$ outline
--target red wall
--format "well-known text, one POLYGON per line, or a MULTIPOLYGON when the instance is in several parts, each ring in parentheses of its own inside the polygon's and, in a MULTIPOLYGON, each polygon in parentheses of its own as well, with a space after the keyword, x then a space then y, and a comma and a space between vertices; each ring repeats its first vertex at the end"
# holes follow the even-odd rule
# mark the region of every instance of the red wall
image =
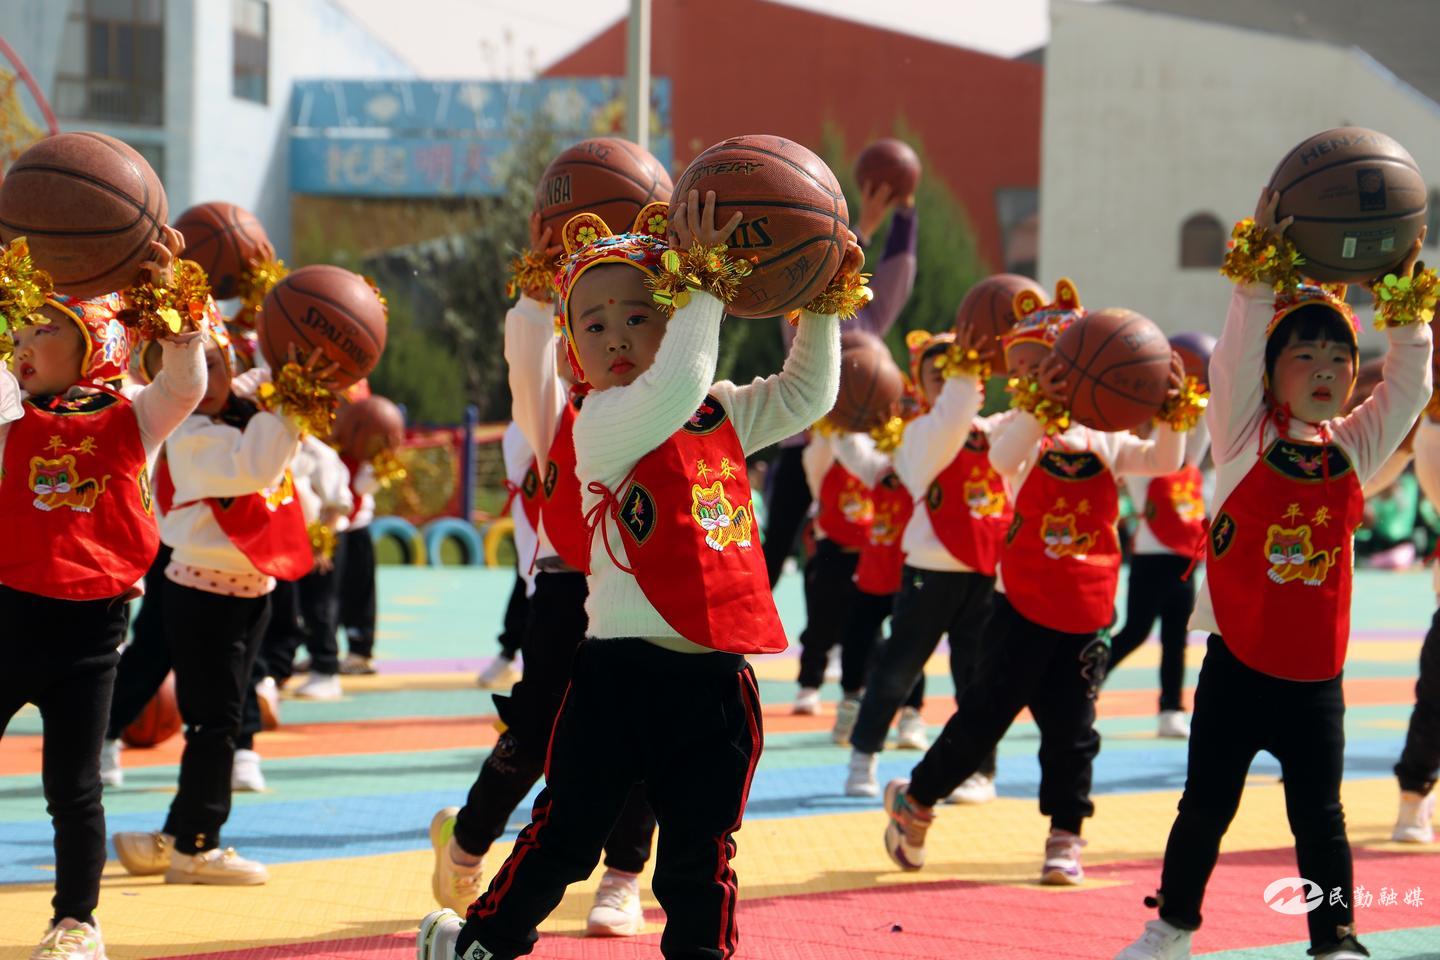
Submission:
MULTIPOLYGON (((653 0, 651 73, 670 78, 677 171, 712 142, 744 133, 774 133, 817 148, 827 120, 843 128, 852 157, 872 138, 891 134, 899 117, 922 139, 929 175, 940 175, 968 211, 987 261, 997 269, 1004 263, 993 191, 1002 187, 1036 188, 1039 180, 1042 84, 1042 68, 760 0, 653 0)), ((623 19, 544 71, 547 76, 624 74, 625 25, 623 19)))

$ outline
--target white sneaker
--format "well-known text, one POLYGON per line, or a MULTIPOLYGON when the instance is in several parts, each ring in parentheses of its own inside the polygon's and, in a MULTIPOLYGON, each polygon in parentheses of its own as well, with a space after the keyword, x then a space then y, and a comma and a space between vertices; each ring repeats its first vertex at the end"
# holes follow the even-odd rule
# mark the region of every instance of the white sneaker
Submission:
POLYGON ((521 672, 514 665, 513 659, 498 655, 477 677, 477 685, 485 689, 506 689, 514 685, 521 677, 521 672))
POLYGON ((1191 931, 1182 930, 1161 919, 1155 919, 1146 923, 1145 934, 1118 954, 1114 960, 1191 960, 1191 931))
POLYGON ((256 684, 255 689, 261 720, 261 731, 272 731, 280 727, 280 699, 278 686, 274 678, 266 676, 256 684))
POLYGON ((343 694, 339 675, 316 674, 312 673, 302 685, 295 690, 294 695, 299 698, 327 701, 333 701, 341 699, 343 694))
POLYGON ((880 791, 876 777, 879 758, 878 754, 868 754, 857 751, 852 751, 845 788, 845 795, 853 797, 877 797, 880 791))
POLYGON ((1157 735, 1161 738, 1188 739, 1190 732, 1190 725, 1186 713, 1181 710, 1169 710, 1158 713, 1158 730, 1157 735))
POLYGON ((831 733, 832 741, 839 745, 848 745, 857 719, 860 707, 860 702, 859 698, 846 697, 838 704, 835 722, 831 733))
POLYGON ((51 928, 30 955, 30 960, 107 960, 98 921, 93 925, 80 922, 71 918, 63 918, 51 928))
POLYGON ((993 777, 977 772, 969 777, 963 782, 946 798, 947 802, 955 804, 982 804, 994 801, 997 795, 993 777))
MULTIPOLYGON (((431 912, 421 921, 417 936, 416 960, 456 960, 455 952, 459 933, 463 927, 464 921, 456 912, 447 908, 431 912)), ((485 954, 482 947, 480 954, 485 954)))
POLYGON ((827 655, 827 663, 823 678, 827 682, 839 683, 842 675, 841 658, 842 651, 838 644, 831 647, 827 655))
POLYGON ((137 876, 158 875, 169 868, 174 842, 173 836, 157 831, 153 832, 117 832, 112 839, 117 856, 127 873, 137 876))
POLYGON ((1409 791, 1402 791, 1400 797, 1400 808, 1392 835, 1392 841, 1411 843, 1433 843, 1435 836, 1432 821, 1436 804, 1436 797, 1434 792, 1424 795, 1409 791))
POLYGON ((820 706, 820 692, 818 688, 801 687, 792 706, 792 715, 818 715, 820 706))
POLYGON ((339 666, 339 672, 343 675, 353 675, 362 676, 375 675, 377 671, 373 663, 373 658, 352 653, 348 653, 339 666))
POLYGON ((453 838, 456 817, 460 808, 451 806, 441 809, 432 818, 429 833, 435 860, 432 872, 432 893, 437 903, 458 913, 463 913, 480 896, 483 873, 483 859, 472 865, 456 861, 456 854, 465 855, 453 838))
POLYGON ((885 789, 884 803, 889 819, 884 837, 886 850, 892 861, 906 871, 920 870, 926 862, 925 842, 928 830, 934 820, 934 809, 917 806, 908 796, 909 781, 892 780, 885 789))
POLYGON ((120 740, 104 740, 100 757, 100 778, 103 786, 110 787, 118 787, 123 785, 124 776, 121 768, 120 757, 122 745, 120 740))
POLYGON ((919 711, 912 707, 903 707, 900 712, 896 728, 896 748, 922 751, 928 750, 929 744, 925 723, 919 711))
POLYGON ((260 885, 268 882, 268 872, 262 864, 239 856, 233 848, 217 848, 191 855, 172 849, 169 867, 165 873, 165 883, 170 884, 193 884, 226 886, 245 885, 260 885))
POLYGON ((232 791, 247 792, 266 792, 267 786, 261 767, 261 756, 255 750, 236 749, 232 766, 232 791))
POLYGON ((1051 829, 1047 839, 1045 857, 1042 869, 1041 883, 1045 885, 1078 885, 1085 879, 1081 863, 1081 850, 1085 845, 1085 841, 1077 835, 1066 831, 1051 829))
POLYGON ((641 901, 638 875, 608 869, 603 876, 587 919, 586 936, 620 937, 634 936, 644 932, 645 922, 641 901))

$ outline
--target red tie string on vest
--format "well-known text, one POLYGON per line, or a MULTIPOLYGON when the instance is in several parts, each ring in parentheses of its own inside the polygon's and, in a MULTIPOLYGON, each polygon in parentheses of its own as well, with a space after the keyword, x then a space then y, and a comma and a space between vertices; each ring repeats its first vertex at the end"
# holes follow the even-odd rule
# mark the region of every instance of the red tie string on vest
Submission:
MULTIPOLYGON (((614 492, 598 481, 592 481, 587 484, 587 492, 600 496, 600 500, 586 512, 584 519, 588 533, 586 561, 586 575, 591 575, 590 558, 593 554, 593 539, 598 529, 608 555, 615 566, 626 573, 634 575, 634 570, 619 561, 609 543, 605 520, 607 516, 613 516, 617 523, 619 522, 620 503, 614 492)), ((622 489, 629 483, 634 469, 621 484, 622 489)))
POLYGON ((1257 450, 1257 457, 1264 457, 1265 441, 1264 435, 1266 422, 1273 423, 1280 438, 1290 440, 1290 423, 1297 421, 1315 430, 1322 445, 1322 479, 1325 484, 1330 483, 1329 456, 1328 445, 1333 441, 1328 422, 1316 423, 1295 418, 1288 403, 1276 405, 1267 404, 1267 410, 1259 431, 1257 450))

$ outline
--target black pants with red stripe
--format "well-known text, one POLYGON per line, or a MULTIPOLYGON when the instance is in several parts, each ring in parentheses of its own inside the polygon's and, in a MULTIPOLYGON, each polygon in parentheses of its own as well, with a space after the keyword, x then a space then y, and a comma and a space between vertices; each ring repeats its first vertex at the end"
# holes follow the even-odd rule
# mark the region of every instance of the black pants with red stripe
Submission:
POLYGON ((738 939, 736 922, 737 882, 730 861, 763 738, 759 697, 754 674, 742 656, 722 653, 690 654, 669 651, 638 638, 588 639, 577 652, 571 685, 555 727, 546 769, 546 785, 514 850, 470 912, 455 951, 463 958, 475 943, 497 960, 508 960, 530 953, 539 937, 535 927, 559 905, 568 884, 588 878, 634 785, 641 782, 659 823, 659 843, 653 889, 667 916, 660 953, 671 960, 716 960, 733 956, 738 939), (648 732, 623 750, 617 750, 615 730, 648 732))

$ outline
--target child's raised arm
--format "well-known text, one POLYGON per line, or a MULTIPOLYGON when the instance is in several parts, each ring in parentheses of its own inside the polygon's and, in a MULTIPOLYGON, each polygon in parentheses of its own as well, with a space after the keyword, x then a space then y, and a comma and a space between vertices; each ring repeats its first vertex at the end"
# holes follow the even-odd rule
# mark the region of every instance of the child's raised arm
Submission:
MULTIPOLYGON (((506 315, 504 325, 504 351, 512 400, 512 416, 530 447, 542 457, 548 454, 558 418, 565 400, 565 386, 557 372, 556 339, 553 306, 524 291, 506 315)), ((539 232, 539 217, 537 212, 531 219, 531 249, 543 250, 548 247, 550 231, 539 232)))
POLYGON ((193 412, 204 396, 207 383, 203 338, 198 333, 190 333, 173 340, 166 338, 161 341, 163 365, 151 383, 136 394, 132 403, 147 456, 152 455, 172 432, 193 412))
POLYGON ((727 382, 715 385, 716 396, 726 406, 746 454, 754 452, 808 427, 830 411, 838 394, 840 341, 838 320, 834 315, 820 316, 805 311, 800 318, 795 343, 786 358, 781 372, 740 387, 727 382))

